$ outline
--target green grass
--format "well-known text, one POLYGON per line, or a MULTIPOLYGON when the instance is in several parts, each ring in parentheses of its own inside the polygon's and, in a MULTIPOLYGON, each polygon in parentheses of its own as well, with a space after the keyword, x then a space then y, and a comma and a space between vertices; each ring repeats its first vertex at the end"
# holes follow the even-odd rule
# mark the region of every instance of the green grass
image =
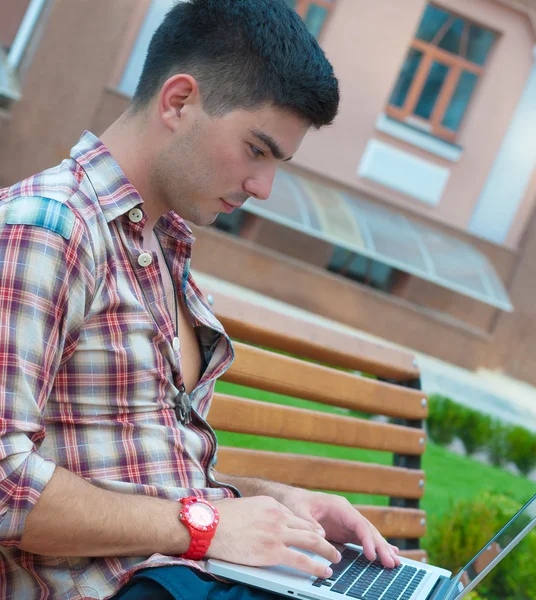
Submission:
MULTIPOLYGON (((520 503, 527 501, 536 491, 536 483, 493 466, 484 464, 469 457, 453 453, 438 445, 428 442, 422 465, 426 475, 426 485, 424 497, 421 503, 429 518, 439 517, 448 512, 452 501, 456 499, 473 498, 485 491, 502 493, 506 492, 520 503)), ((392 454, 383 452, 340 447, 299 441, 269 438, 226 432, 217 432, 220 444, 255 449, 305 454, 389 465, 392 464, 392 454)), ((221 393, 303 408, 312 408, 326 412, 348 415, 346 410, 288 397, 222 382, 218 382, 216 390, 221 393)), ((387 497, 358 494, 344 494, 352 503, 386 505, 387 497)), ((360 417, 359 413, 350 413, 360 417)))
POLYGON ((448 511, 452 501, 459 499, 469 499, 478 495, 484 491, 507 494, 521 503, 525 502, 536 493, 536 484, 526 478, 518 476, 497 467, 484 464, 469 457, 453 453, 440 446, 429 442, 423 460, 423 468, 426 474, 426 488, 422 505, 429 515, 441 515, 448 511))

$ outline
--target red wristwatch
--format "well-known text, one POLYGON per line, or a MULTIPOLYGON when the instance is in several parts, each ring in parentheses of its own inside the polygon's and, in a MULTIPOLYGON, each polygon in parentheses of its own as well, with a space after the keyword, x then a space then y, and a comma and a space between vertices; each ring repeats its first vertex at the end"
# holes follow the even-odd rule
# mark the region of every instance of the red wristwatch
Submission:
POLYGON ((219 515, 217 509, 211 504, 205 500, 194 497, 185 497, 178 501, 184 505, 179 515, 179 519, 187 528, 191 536, 191 543, 187 552, 180 557, 193 560, 201 560, 205 555, 215 534, 216 528, 219 522, 219 515))

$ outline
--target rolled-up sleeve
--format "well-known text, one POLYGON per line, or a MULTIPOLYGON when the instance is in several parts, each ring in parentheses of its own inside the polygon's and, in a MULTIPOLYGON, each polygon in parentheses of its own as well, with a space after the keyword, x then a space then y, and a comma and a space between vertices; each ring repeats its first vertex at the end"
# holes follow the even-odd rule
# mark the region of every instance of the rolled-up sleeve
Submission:
POLYGON ((39 448, 46 434, 45 411, 55 378, 62 365, 73 354, 94 290, 94 262, 89 241, 84 227, 78 218, 74 218, 68 236, 45 226, 15 223, 9 223, 7 206, 0 205, 0 546, 17 546, 20 542, 27 517, 54 473, 55 462, 40 455, 39 448))

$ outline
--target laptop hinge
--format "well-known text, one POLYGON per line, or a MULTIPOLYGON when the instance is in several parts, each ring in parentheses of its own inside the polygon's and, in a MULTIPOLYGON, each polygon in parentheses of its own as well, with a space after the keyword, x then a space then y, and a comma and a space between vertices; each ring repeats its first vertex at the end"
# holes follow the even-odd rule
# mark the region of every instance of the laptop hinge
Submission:
POLYGON ((449 589, 451 581, 448 577, 441 576, 437 581, 434 587, 429 595, 428 594, 427 600, 444 600, 449 589))

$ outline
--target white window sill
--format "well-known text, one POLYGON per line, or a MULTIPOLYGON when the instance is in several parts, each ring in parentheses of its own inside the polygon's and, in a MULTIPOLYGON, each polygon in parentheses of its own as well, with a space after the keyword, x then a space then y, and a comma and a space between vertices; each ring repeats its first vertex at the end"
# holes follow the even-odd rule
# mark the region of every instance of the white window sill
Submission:
POLYGON ((456 162, 460 160, 463 153, 463 148, 440 139, 425 132, 419 130, 412 125, 400 122, 390 118, 386 114, 381 114, 376 123, 376 129, 390 136, 408 143, 449 161, 456 162))
POLYGON ((21 92, 17 77, 10 67, 7 60, 7 56, 4 49, 0 48, 0 105, 8 105, 14 101, 19 101, 21 98, 21 92))

